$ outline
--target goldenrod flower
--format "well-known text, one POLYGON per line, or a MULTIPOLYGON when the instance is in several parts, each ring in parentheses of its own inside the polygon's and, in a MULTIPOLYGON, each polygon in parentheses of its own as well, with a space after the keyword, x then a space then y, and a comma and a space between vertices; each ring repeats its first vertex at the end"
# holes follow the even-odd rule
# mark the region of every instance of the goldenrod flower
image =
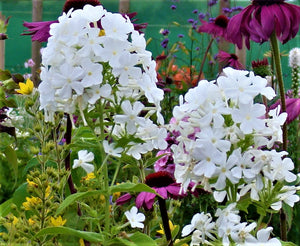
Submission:
POLYGON ((35 224, 36 223, 33 219, 29 218, 28 221, 29 225, 31 225, 31 226, 35 224))
POLYGON ((50 194, 51 190, 51 187, 48 185, 45 192, 45 198, 48 198, 50 194))
POLYGON ((29 186, 38 187, 38 186, 35 182, 31 181, 27 178, 26 180, 29 186))
POLYGON ((21 93, 19 94, 30 95, 32 93, 34 86, 33 82, 28 78, 26 81, 26 83, 24 83, 20 82, 19 85, 20 89, 16 90, 16 92, 21 93))
POLYGON ((52 225, 55 226, 63 226, 66 222, 66 218, 64 221, 61 216, 57 217, 56 219, 53 217, 50 218, 51 222, 52 225))
POLYGON ((13 216, 13 220, 12 224, 15 225, 18 223, 19 219, 17 217, 13 216))
MULTIPOLYGON (((171 221, 170 219, 169 221, 169 225, 171 233, 177 226, 176 224, 175 227, 171 221)), ((161 223, 160 226, 161 230, 159 230, 156 232, 162 235, 166 234, 164 232, 163 226, 161 223)))
POLYGON ((79 240, 79 245, 81 246, 85 246, 84 240, 81 238, 79 240))
POLYGON ((32 198, 26 197, 26 202, 22 202, 24 203, 22 204, 25 208, 25 210, 30 210, 31 208, 32 207, 33 207, 42 202, 40 198, 36 197, 30 197, 32 198))
POLYGON ((90 172, 92 173, 89 173, 84 177, 82 179, 87 181, 93 179, 97 177, 95 176, 94 172, 90 172))

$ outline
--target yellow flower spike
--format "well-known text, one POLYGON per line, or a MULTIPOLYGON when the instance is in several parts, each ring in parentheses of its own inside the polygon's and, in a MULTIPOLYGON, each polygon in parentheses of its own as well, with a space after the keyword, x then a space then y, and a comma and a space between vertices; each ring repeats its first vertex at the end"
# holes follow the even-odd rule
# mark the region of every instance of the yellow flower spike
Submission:
POLYGON ((29 186, 38 187, 38 186, 35 182, 31 181, 27 178, 26 180, 29 186))
MULTIPOLYGON (((180 245, 182 246, 190 246, 188 244, 184 243, 182 244, 180 245)), ((179 238, 178 240, 177 238, 175 241, 175 244, 180 242, 179 238)))
POLYGON ((16 90, 16 92, 21 93, 19 94, 30 95, 32 93, 34 86, 33 82, 28 78, 26 81, 26 83, 24 83, 20 82, 19 85, 20 89, 16 90))
POLYGON ((61 216, 57 217, 56 219, 53 217, 50 218, 51 224, 54 226, 63 226, 66 222, 67 220, 65 219, 64 221, 61 216))
MULTIPOLYGON (((176 224, 175 227, 170 219, 169 221, 169 225, 171 233, 177 226, 176 224)), ((161 223, 160 226, 161 230, 159 230, 156 232, 162 235, 166 234, 164 232, 163 226, 161 223)))
POLYGON ((26 202, 23 202, 22 205, 24 206, 25 210, 30 210, 32 206, 33 207, 37 205, 37 204, 41 203, 41 199, 37 197, 30 197, 32 198, 26 197, 26 202))
POLYGON ((87 181, 92 179, 96 178, 95 174, 92 172, 90 173, 89 173, 84 177, 82 179, 87 181))
POLYGON ((48 198, 50 194, 51 190, 51 187, 48 185, 45 192, 45 198, 48 198))
POLYGON ((81 238, 79 240, 79 245, 81 246, 85 246, 84 240, 81 238))
POLYGON ((15 225, 18 223, 19 219, 17 217, 13 216, 13 220, 12 224, 15 225))
POLYGON ((36 223, 33 219, 29 218, 28 221, 29 225, 31 226, 35 224, 36 223))

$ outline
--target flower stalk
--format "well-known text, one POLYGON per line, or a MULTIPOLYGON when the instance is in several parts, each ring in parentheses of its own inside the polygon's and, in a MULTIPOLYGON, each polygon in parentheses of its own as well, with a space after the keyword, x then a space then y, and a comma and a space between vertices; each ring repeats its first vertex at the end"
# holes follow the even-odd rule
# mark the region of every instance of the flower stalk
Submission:
POLYGON ((172 236, 169 224, 169 220, 166 206, 166 202, 164 198, 158 197, 159 206, 162 220, 163 224, 164 231, 166 236, 166 239, 168 243, 168 246, 173 246, 172 236))
MULTIPOLYGON (((275 65, 276 76, 277 78, 279 90, 280 91, 281 107, 282 112, 286 112, 285 92, 283 78, 282 74, 282 70, 280 56, 280 51, 275 31, 274 30, 270 38, 270 42, 275 65)), ((281 238, 283 241, 287 241, 287 221, 285 212, 281 208, 280 213, 280 228, 281 238)), ((285 122, 282 127, 282 134, 283 132, 282 139, 282 148, 285 152, 287 149, 287 135, 288 137, 287 128, 287 123, 285 122)))

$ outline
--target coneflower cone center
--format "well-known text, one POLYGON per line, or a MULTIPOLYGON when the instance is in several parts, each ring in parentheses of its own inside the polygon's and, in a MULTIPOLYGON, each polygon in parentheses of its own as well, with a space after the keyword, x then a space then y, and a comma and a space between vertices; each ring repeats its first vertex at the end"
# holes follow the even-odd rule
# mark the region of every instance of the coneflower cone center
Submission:
POLYGON ((252 4, 254 5, 267 6, 269 5, 282 3, 286 0, 252 0, 252 4))
POLYGON ((214 24, 225 29, 226 28, 229 21, 228 17, 224 15, 221 15, 217 17, 216 18, 214 22, 214 24))
POLYGON ((72 7, 74 10, 79 9, 83 9, 83 7, 87 4, 91 4, 89 5, 95 6, 100 5, 100 4, 99 0, 67 0, 64 5, 63 8, 63 12, 67 13, 72 7))
POLYGON ((156 188, 162 187, 166 187, 171 184, 175 182, 173 178, 170 173, 169 173, 165 171, 158 171, 160 172, 153 173, 146 176, 146 178, 145 182, 148 186, 153 187, 158 187, 156 188))

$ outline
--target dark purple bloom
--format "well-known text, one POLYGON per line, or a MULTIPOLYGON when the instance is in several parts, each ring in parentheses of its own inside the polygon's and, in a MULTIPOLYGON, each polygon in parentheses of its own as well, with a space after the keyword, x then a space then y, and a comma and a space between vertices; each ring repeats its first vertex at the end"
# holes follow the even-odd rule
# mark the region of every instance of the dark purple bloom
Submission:
POLYGON ((218 54, 217 53, 217 58, 219 62, 221 62, 225 64, 225 66, 229 66, 234 68, 237 69, 244 69, 244 66, 238 61, 238 57, 234 54, 230 54, 221 50, 220 50, 218 54))
POLYGON ((127 193, 121 196, 116 200, 116 204, 118 205, 122 205, 130 201, 132 197, 130 193, 127 193))
POLYGON ((167 29, 165 29, 160 33, 165 36, 169 34, 169 30, 167 29))
MULTIPOLYGON (((145 183, 156 191, 163 199, 172 198, 176 199, 182 196, 181 194, 180 196, 180 188, 181 188, 180 184, 176 183, 175 182, 173 178, 168 172, 164 171, 160 171, 155 173, 149 174, 146 178, 146 179, 145 183)), ((146 209, 150 210, 152 207, 155 200, 156 194, 147 192, 142 192, 137 196, 136 201, 136 205, 138 209, 142 206, 146 209)))
POLYGON ((222 11, 224 14, 228 14, 232 13, 232 9, 230 8, 223 8, 222 11))
POLYGON ((228 39, 227 36, 227 30, 226 32, 227 25, 229 20, 227 16, 223 15, 219 15, 221 16, 216 17, 213 22, 207 22, 203 20, 201 20, 202 24, 198 29, 198 32, 203 32, 211 34, 213 38, 220 37, 224 37, 222 38, 228 39))
POLYGON ((198 10, 196 9, 192 11, 194 12, 192 13, 197 14, 198 12, 198 10))
POLYGON ((161 42, 161 46, 164 48, 168 48, 167 47, 169 40, 167 37, 166 39, 165 39, 161 42))
POLYGON ((175 5, 171 5, 170 9, 171 8, 173 10, 174 10, 178 7, 175 5))
POLYGON ((203 20, 206 16, 206 14, 204 13, 199 13, 198 16, 199 20, 203 20))
POLYGON ((246 48, 250 49, 250 44, 249 40, 253 40, 254 42, 261 43, 267 42, 274 31, 278 39, 283 44, 295 37, 299 29, 300 19, 300 8, 299 6, 287 3, 283 0, 253 0, 251 5, 242 10, 241 12, 230 19, 227 29, 230 40, 240 48, 242 48, 243 40, 243 36, 245 39, 246 48))
POLYGON ((191 18, 186 21, 189 23, 194 23, 194 19, 191 18))
POLYGON ((217 2, 217 0, 209 0, 208 5, 209 6, 211 7, 212 6, 216 4, 217 2))
POLYGON ((183 38, 185 36, 182 34, 178 34, 178 38, 183 38))
POLYGON ((64 5, 63 8, 63 12, 67 13, 72 7, 73 9, 74 10, 79 9, 83 9, 83 7, 87 4, 94 6, 96 6, 101 5, 99 1, 97 0, 67 0, 64 5))

